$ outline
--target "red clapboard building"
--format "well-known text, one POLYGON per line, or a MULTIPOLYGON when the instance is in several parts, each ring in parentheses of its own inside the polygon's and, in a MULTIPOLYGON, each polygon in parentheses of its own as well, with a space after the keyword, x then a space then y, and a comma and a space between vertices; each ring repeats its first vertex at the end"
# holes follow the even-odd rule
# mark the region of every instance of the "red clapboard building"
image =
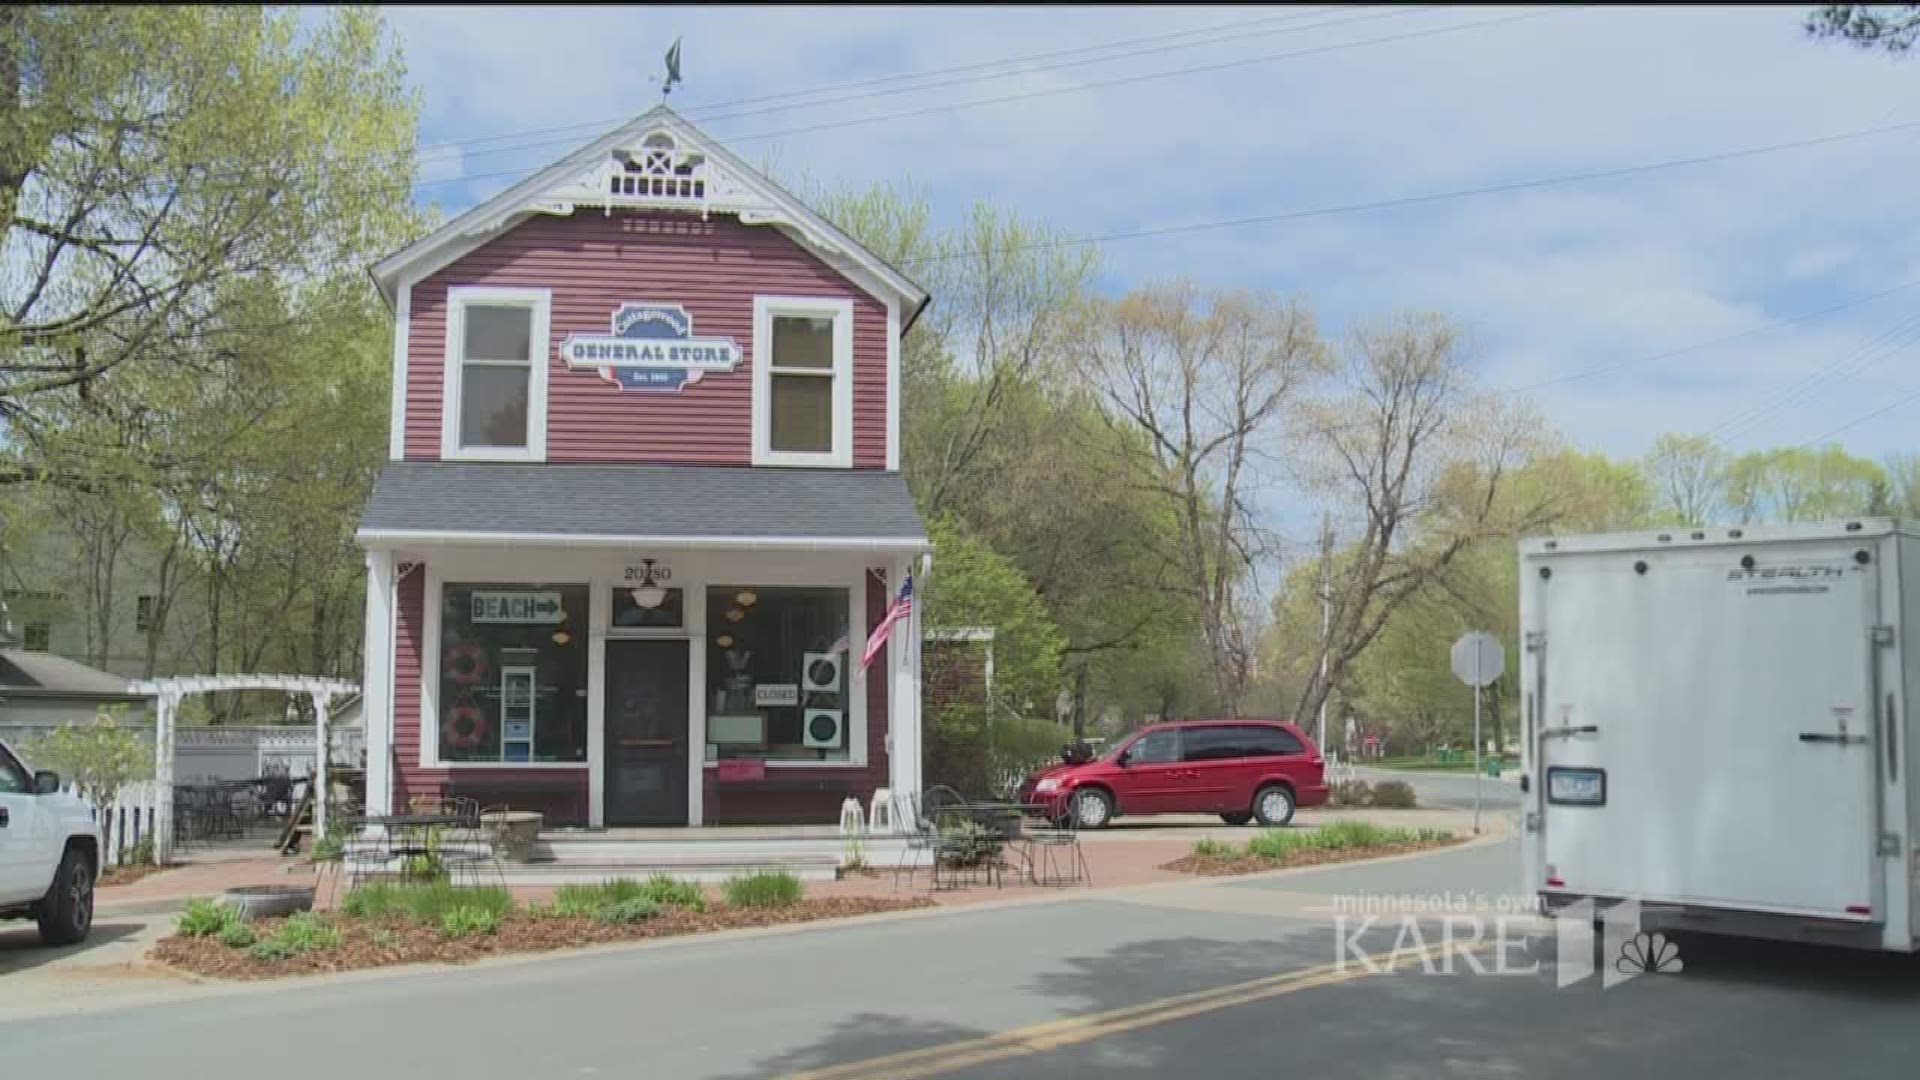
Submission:
MULTIPOLYGON (((357 531, 369 564, 365 697, 369 812, 398 811, 414 796, 454 794, 543 811, 549 823, 597 826, 834 821, 844 798, 920 789, 920 678, 916 649, 889 647, 862 669, 865 640, 931 545, 899 471, 900 339, 929 300, 915 283, 662 105, 495 197, 371 268, 396 316, 390 454, 357 531)), ((890 644, 911 642, 919 620, 906 619, 890 644)))

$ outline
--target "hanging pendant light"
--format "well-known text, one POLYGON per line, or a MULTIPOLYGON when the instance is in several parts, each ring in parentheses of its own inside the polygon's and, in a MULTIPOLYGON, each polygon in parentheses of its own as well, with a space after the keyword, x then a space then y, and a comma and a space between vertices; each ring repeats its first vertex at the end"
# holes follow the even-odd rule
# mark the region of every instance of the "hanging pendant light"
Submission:
POLYGON ((642 608, 650 610, 658 608, 666 600, 667 590, 657 582, 670 578, 670 571, 663 568, 656 568, 654 559, 646 558, 642 560, 645 569, 641 583, 630 590, 630 595, 635 604, 642 608))

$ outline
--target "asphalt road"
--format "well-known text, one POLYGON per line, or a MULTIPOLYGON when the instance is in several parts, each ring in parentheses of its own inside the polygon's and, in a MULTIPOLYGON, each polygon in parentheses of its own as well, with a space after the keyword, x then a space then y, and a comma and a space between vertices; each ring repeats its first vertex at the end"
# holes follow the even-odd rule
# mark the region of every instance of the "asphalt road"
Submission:
POLYGON ((309 985, 218 988, 172 1003, 0 1023, 7 1075, 139 1076, 156 1080, 265 1075, 281 1080, 442 1076, 471 1080, 747 1078, 811 1073, 818 1080, 1192 1075, 1196 1077, 1565 1077, 1571 1080, 1906 1076, 1920 1057, 1920 966, 1906 959, 1683 938, 1684 972, 1646 975, 1604 990, 1596 977, 1556 990, 1551 938, 1516 934, 1504 975, 1453 958, 1452 969, 1370 974, 1351 949, 1378 955, 1397 945, 1441 955, 1444 928, 1431 917, 1415 922, 1414 940, 1395 917, 1364 918, 1388 897, 1497 908, 1516 873, 1516 848, 1505 843, 1307 874, 1067 895, 1051 903, 942 911, 856 924, 435 971, 343 977, 309 985))

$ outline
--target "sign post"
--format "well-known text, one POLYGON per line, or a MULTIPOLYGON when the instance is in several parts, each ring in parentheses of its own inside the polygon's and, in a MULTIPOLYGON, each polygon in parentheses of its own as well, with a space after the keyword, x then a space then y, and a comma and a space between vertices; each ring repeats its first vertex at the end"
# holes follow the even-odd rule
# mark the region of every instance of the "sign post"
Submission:
POLYGON ((1481 688, 1499 679, 1504 671, 1504 649, 1496 637, 1483 631, 1470 631, 1463 634, 1452 646, 1450 656, 1451 671, 1464 683, 1474 689, 1473 747, 1475 780, 1473 830, 1476 835, 1480 832, 1481 787, 1484 770, 1482 763, 1481 708, 1481 688))

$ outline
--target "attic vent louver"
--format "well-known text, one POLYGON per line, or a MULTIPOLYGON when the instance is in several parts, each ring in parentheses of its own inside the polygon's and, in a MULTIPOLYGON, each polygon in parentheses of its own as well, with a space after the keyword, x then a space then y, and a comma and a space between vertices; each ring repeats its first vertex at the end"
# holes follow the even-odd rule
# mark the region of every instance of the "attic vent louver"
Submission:
POLYGON ((614 157, 621 167, 610 172, 608 194, 616 198, 666 202, 683 201, 693 204, 705 204, 708 180, 705 156, 697 151, 681 151, 671 133, 655 132, 646 137, 637 153, 625 150, 615 151, 614 157))

